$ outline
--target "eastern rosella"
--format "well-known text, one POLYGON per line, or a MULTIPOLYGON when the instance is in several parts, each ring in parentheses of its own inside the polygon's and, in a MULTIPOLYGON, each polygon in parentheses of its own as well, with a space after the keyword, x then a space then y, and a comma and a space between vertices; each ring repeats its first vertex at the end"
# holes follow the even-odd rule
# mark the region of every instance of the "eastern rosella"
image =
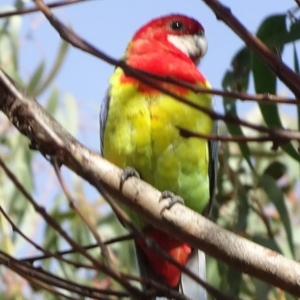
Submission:
MULTIPOLYGON (((184 137, 180 132, 180 128, 209 135, 213 129, 213 121, 208 115, 165 94, 124 73, 118 66, 110 80, 110 86, 107 97, 102 105, 100 116, 101 138, 101 150, 104 157, 121 168, 132 167, 139 173, 141 178, 162 191, 168 190, 184 198, 186 206, 200 213, 205 213, 213 196, 215 172, 215 155, 214 144, 204 139, 193 137, 184 137)), ((210 88, 209 83, 197 68, 200 58, 206 53, 207 47, 203 26, 197 21, 182 15, 174 14, 152 20, 137 31, 128 45, 123 58, 129 66, 146 72, 176 79, 201 87, 210 88)), ((138 239, 135 243, 141 275, 145 277, 156 278, 170 287, 178 289, 192 299, 205 299, 205 291, 170 263, 166 261, 158 254, 148 248, 138 239)), ((151 237, 176 260, 189 268, 201 277, 205 277, 205 256, 200 251, 193 249, 187 244, 153 227, 135 212, 128 209, 126 211, 135 225, 144 229, 146 234, 151 237)), ((206 108, 212 108, 211 96, 207 94, 195 93, 188 89, 173 84, 156 81, 160 86, 206 108)))

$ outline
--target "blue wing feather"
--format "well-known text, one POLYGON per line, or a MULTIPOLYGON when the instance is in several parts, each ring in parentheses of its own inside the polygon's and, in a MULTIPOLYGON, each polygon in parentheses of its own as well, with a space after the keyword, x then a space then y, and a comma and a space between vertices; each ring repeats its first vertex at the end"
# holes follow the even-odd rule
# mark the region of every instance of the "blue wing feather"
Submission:
POLYGON ((109 92, 107 92, 106 96, 103 100, 100 109, 100 154, 103 155, 104 139, 104 135, 105 127, 107 119, 110 102, 109 92))

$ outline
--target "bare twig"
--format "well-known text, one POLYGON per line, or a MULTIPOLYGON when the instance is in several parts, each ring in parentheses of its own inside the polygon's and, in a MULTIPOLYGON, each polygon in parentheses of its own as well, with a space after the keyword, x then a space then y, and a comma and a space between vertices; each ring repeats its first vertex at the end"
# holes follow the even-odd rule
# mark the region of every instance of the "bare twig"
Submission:
POLYGON ((61 175, 57 161, 58 160, 54 157, 51 158, 51 164, 52 162, 57 177, 60 184, 69 202, 71 208, 73 208, 82 220, 87 226, 93 235, 98 244, 101 249, 103 257, 107 264, 111 269, 114 269, 113 264, 116 264, 117 260, 114 256, 114 255, 109 249, 106 244, 103 243, 99 233, 97 231, 95 227, 91 222, 90 219, 85 216, 78 206, 77 207, 76 201, 72 196, 67 188, 63 179, 61 175), (114 261, 111 260, 114 258, 114 261))
POLYGON ((79 268, 93 269, 94 271, 94 267, 92 265, 82 264, 84 263, 79 263, 63 258, 60 256, 54 253, 52 253, 45 249, 40 246, 33 241, 24 234, 14 223, 6 213, 0 205, 0 211, 2 214, 10 224, 12 227, 13 231, 17 232, 20 235, 27 241, 37 249, 50 257, 54 257, 61 261, 62 261, 74 266, 74 267, 79 268))
MULTIPOLYGON (((21 259, 20 260, 20 261, 33 263, 34 262, 40 260, 42 260, 53 257, 65 255, 75 253, 77 253, 77 250, 73 249, 69 249, 69 250, 58 251, 54 253, 50 254, 47 254, 38 256, 28 257, 21 259)), ((134 236, 133 234, 128 234, 126 235, 117 237, 103 242, 104 244, 108 245, 113 243, 131 240, 134 236)), ((93 249, 99 246, 98 244, 91 244, 93 245, 83 246, 83 248, 87 250, 92 249, 93 249)))
POLYGON ((280 143, 288 142, 290 140, 288 139, 285 141, 282 137, 274 136, 261 136, 257 137, 241 136, 223 136, 211 134, 205 134, 193 132, 182 128, 179 128, 180 132, 181 135, 185 137, 196 137, 208 140, 211 140, 225 142, 235 142, 239 143, 258 142, 264 142, 271 141, 275 142, 280 143))
MULTIPOLYGON (((23 274, 19 276, 21 276, 31 283, 33 286, 38 287, 49 292, 50 293, 56 296, 60 297, 59 299, 63 298, 61 299, 76 300, 82 300, 78 297, 75 298, 74 296, 71 297, 61 292, 57 291, 54 287, 50 285, 35 279, 36 278, 30 277, 30 276, 26 274, 23 274)), ((107 297, 106 299, 108 299, 107 297)))
POLYGON ((201 0, 204 2, 213 10, 217 18, 221 20, 229 26, 248 46, 251 49, 262 59, 283 83, 295 94, 296 98, 300 98, 300 76, 294 72, 275 54, 259 39, 249 31, 246 28, 232 13, 230 9, 217 0, 201 0))
POLYGON ((64 289, 77 294, 88 297, 92 297, 95 299, 103 299, 103 295, 110 295, 120 297, 124 296, 128 296, 128 294, 107 289, 98 289, 78 284, 74 285, 74 282, 67 280, 52 274, 44 270, 40 267, 36 268, 26 263, 18 261, 18 260, 1 251, 0 252, 0 263, 6 266, 10 269, 14 271, 21 276, 29 280, 32 278, 35 280, 42 282, 49 285, 64 289))
POLYGON ((86 251, 83 247, 76 243, 58 223, 47 213, 43 207, 39 206, 14 175, 6 166, 2 159, 0 157, 0 165, 7 175, 13 182, 14 184, 31 204, 32 204, 35 210, 42 216, 45 221, 49 224, 58 232, 59 232, 62 237, 64 237, 67 242, 82 255, 92 262, 94 267, 104 273, 111 277, 122 285, 127 290, 134 295, 141 295, 141 292, 126 281, 117 273, 106 266, 89 254, 86 251))
MULTIPOLYGON (((19 15, 30 14, 28 13, 38 12, 39 10, 39 8, 35 7, 31 8, 26 8, 12 11, 8 12, 0 13, 0 18, 5 18, 14 16, 19 15)), ((58 1, 50 3, 47 4, 48 7, 54 8, 78 3, 83 2, 90 1, 92 0, 68 0, 64 1, 58 1)))
POLYGON ((300 0, 295 0, 296 4, 300 7, 300 0))

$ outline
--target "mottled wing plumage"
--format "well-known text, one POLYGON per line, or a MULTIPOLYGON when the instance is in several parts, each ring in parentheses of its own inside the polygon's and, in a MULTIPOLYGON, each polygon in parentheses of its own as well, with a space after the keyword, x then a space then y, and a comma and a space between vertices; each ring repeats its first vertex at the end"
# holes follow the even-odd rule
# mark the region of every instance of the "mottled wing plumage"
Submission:
POLYGON ((104 138, 105 126, 108 114, 109 106, 110 101, 109 92, 107 92, 106 97, 103 99, 100 110, 100 148, 100 154, 103 155, 104 142, 104 138))
MULTIPOLYGON (((209 216, 210 213, 214 202, 216 186, 217 178, 218 157, 218 148, 219 142, 217 141, 209 141, 209 166, 208 170, 210 186, 209 185, 210 195, 210 199, 208 204, 203 213, 205 216, 209 216)), ((218 126, 217 122, 215 122, 213 128, 212 134, 217 135, 218 133, 218 126)))

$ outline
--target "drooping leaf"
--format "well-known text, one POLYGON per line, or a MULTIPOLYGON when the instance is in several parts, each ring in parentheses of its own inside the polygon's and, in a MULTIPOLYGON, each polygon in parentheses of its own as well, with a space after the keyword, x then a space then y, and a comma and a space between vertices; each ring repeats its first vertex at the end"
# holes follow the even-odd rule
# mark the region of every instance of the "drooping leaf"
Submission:
POLYGON ((255 287, 255 294, 256 298, 254 299, 260 300, 264 300, 269 298, 267 296, 270 291, 272 287, 271 285, 264 282, 255 278, 253 278, 253 283, 255 287))
POLYGON ((267 238, 257 235, 253 235, 252 238, 252 240, 256 243, 273 250, 274 251, 275 251, 282 254, 282 251, 276 242, 276 241, 269 238, 267 238))
POLYGON ((69 48, 69 43, 62 41, 62 42, 59 49, 55 59, 55 61, 52 65, 51 70, 50 70, 48 75, 45 76, 44 82, 41 83, 36 90, 34 96, 37 96, 43 92, 50 84, 56 76, 60 69, 66 56, 68 48, 69 48))
POLYGON ((38 66, 34 72, 28 84, 26 90, 27 88, 28 93, 34 96, 35 96, 35 92, 36 88, 41 80, 42 78, 45 66, 44 61, 42 61, 38 66))
MULTIPOLYGON (((294 71, 298 74, 300 74, 300 71, 299 62, 296 46, 294 42, 293 44, 293 51, 294 67, 294 71)), ((297 114, 298 126, 298 130, 300 130, 300 107, 299 105, 295 106, 297 107, 297 114)), ((299 31, 300 33, 300 30, 299 31)))
POLYGON ((239 271, 233 268, 229 268, 228 275, 227 273, 228 279, 228 281, 230 289, 230 295, 234 295, 234 296, 239 294, 241 286, 242 280, 242 273, 239 271))
MULTIPOLYGON (((283 37, 289 35, 286 26, 286 16, 282 14, 283 15, 273 15, 264 20, 257 31, 257 37, 261 40, 276 54, 280 56, 284 48, 283 37)), ((263 94, 265 93, 276 94, 276 84, 277 80, 275 75, 268 67, 265 63, 252 52, 251 56, 252 60, 252 70, 255 88, 256 93, 263 94)), ((263 117, 268 127, 272 128, 283 129, 283 126, 280 118, 278 106, 275 104, 258 103, 263 117)), ((290 142, 280 146, 283 150, 296 160, 300 161, 300 156, 297 150, 293 146, 291 142, 290 142)), ((294 37, 295 36, 294 31, 297 29, 293 29, 293 33, 289 33, 294 37)))
MULTIPOLYGON (((237 91, 246 91, 248 87, 250 67, 250 53, 248 48, 242 48, 235 56, 232 61, 232 69, 229 71, 227 71, 222 81, 222 86, 224 90, 237 91)), ((226 115, 234 116, 237 117, 236 103, 236 99, 234 99, 223 97, 223 104, 224 110, 226 115)), ((254 170, 253 165, 251 161, 251 153, 249 148, 246 143, 238 143, 241 152, 243 156, 249 165, 252 170, 254 170)), ((244 136, 243 132, 241 128, 238 124, 226 123, 228 130, 232 136, 244 136)))
POLYGON ((45 108, 51 115, 54 115, 57 109, 58 109, 59 99, 59 92, 57 88, 55 86, 52 90, 46 105, 45 108))
POLYGON ((263 190, 264 190, 267 195, 269 199, 275 206, 277 210, 280 215, 281 220, 286 233, 287 238, 290 250, 293 256, 294 256, 294 247, 292 231, 291 224, 287 209, 285 203, 284 195, 281 189, 277 186, 276 181, 276 180, 267 174, 265 172, 259 179, 259 184, 263 190))
POLYGON ((284 32, 285 31, 276 33, 276 39, 275 37, 276 44, 280 45, 284 45, 289 43, 294 42, 300 39, 300 24, 299 22, 296 22, 292 23, 288 31, 284 32))
POLYGON ((282 163, 278 161, 275 161, 268 165, 269 166, 265 169, 264 173, 268 175, 274 179, 277 180, 281 178, 287 171, 287 166, 282 163))
POLYGON ((65 101, 66 119, 66 128, 72 135, 76 135, 77 130, 78 126, 78 104, 74 97, 70 94, 68 92, 65 97, 65 101))

